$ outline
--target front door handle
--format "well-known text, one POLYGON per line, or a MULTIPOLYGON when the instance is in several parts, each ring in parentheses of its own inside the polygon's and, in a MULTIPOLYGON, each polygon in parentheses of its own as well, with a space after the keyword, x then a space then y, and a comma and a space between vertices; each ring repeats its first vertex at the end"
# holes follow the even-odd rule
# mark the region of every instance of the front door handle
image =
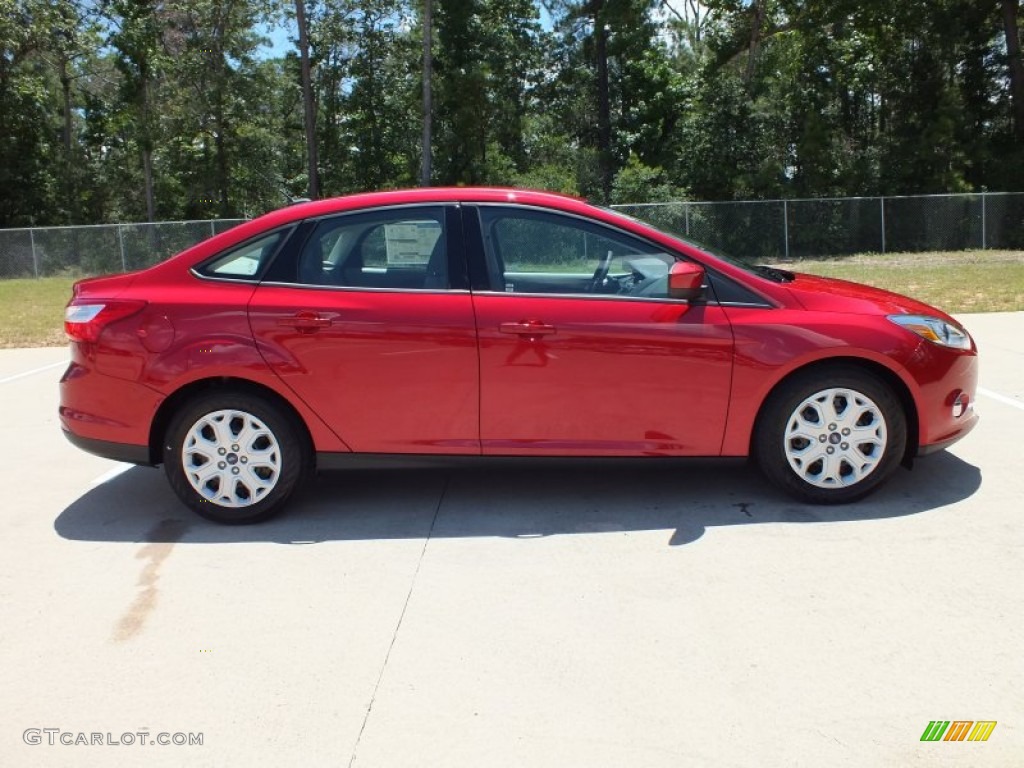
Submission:
POLYGON ((546 335, 555 334, 557 329, 553 326, 536 320, 527 320, 529 321, 509 322, 501 323, 499 327, 500 332, 510 334, 515 334, 532 339, 546 335))
POLYGON ((312 311, 301 311, 292 316, 278 319, 277 325, 294 328, 301 332, 310 333, 316 332, 321 328, 330 326, 333 322, 330 318, 322 317, 319 313, 312 311))

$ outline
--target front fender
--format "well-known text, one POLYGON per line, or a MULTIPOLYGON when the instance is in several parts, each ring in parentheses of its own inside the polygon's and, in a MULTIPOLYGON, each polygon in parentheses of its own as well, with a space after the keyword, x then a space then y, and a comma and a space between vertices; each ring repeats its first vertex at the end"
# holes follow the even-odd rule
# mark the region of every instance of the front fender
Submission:
POLYGON ((771 392, 784 380, 796 372, 825 361, 860 362, 883 368, 899 379, 905 386, 917 412, 922 411, 922 385, 911 373, 924 357, 923 342, 898 328, 883 317, 838 315, 824 312, 819 317, 807 318, 810 313, 801 310, 731 309, 730 314, 735 336, 734 369, 729 412, 722 448, 722 456, 744 456, 748 454, 753 430, 760 410, 771 392))

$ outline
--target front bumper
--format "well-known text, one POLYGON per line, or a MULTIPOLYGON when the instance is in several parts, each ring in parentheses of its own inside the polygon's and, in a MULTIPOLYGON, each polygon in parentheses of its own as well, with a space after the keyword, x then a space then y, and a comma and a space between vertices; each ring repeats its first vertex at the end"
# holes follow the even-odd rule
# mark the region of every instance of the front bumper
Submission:
POLYGON ((976 350, 964 351, 951 349, 922 340, 911 357, 903 363, 914 379, 913 395, 917 411, 918 433, 916 450, 907 454, 921 456, 940 451, 966 436, 977 424, 978 416, 974 409, 978 379, 978 358, 976 350))
POLYGON ((926 456, 943 450, 958 441, 972 431, 979 421, 979 416, 974 412, 972 407, 970 412, 961 418, 959 429, 953 434, 936 441, 928 444, 920 445, 917 452, 918 457, 926 456))

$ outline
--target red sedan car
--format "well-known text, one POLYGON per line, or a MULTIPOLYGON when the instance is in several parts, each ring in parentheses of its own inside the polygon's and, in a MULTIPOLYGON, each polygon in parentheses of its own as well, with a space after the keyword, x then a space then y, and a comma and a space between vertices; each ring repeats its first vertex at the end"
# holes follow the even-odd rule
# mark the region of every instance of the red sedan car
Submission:
POLYGON ((909 298, 861 285, 740 263, 622 215, 560 195, 505 189, 425 189, 359 195, 292 206, 250 221, 141 272, 80 281, 65 312, 73 359, 61 381, 60 421, 71 442, 100 456, 147 465, 163 464, 171 485, 184 502, 205 518, 226 523, 256 522, 277 512, 312 470, 425 457, 632 457, 753 456, 770 479, 801 500, 821 503, 852 502, 876 488, 898 465, 956 442, 975 426, 976 348, 969 334, 947 314, 909 298))

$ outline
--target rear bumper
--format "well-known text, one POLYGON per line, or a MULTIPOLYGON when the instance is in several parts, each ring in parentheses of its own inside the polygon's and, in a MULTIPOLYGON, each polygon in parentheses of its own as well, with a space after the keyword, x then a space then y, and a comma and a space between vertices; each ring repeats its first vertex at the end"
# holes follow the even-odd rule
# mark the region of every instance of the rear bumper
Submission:
POLYGON ((67 429, 63 429, 64 436, 75 446, 85 451, 101 457, 118 461, 148 466, 153 466, 150 455, 149 447, 145 445, 137 445, 113 442, 84 437, 75 434, 67 429))
POLYGON ((163 394, 139 383, 97 373, 87 366, 72 362, 60 382, 60 404, 58 410, 60 425, 71 442, 89 452, 109 458, 136 463, 150 463, 149 450, 150 429, 155 415, 164 398, 163 394))

